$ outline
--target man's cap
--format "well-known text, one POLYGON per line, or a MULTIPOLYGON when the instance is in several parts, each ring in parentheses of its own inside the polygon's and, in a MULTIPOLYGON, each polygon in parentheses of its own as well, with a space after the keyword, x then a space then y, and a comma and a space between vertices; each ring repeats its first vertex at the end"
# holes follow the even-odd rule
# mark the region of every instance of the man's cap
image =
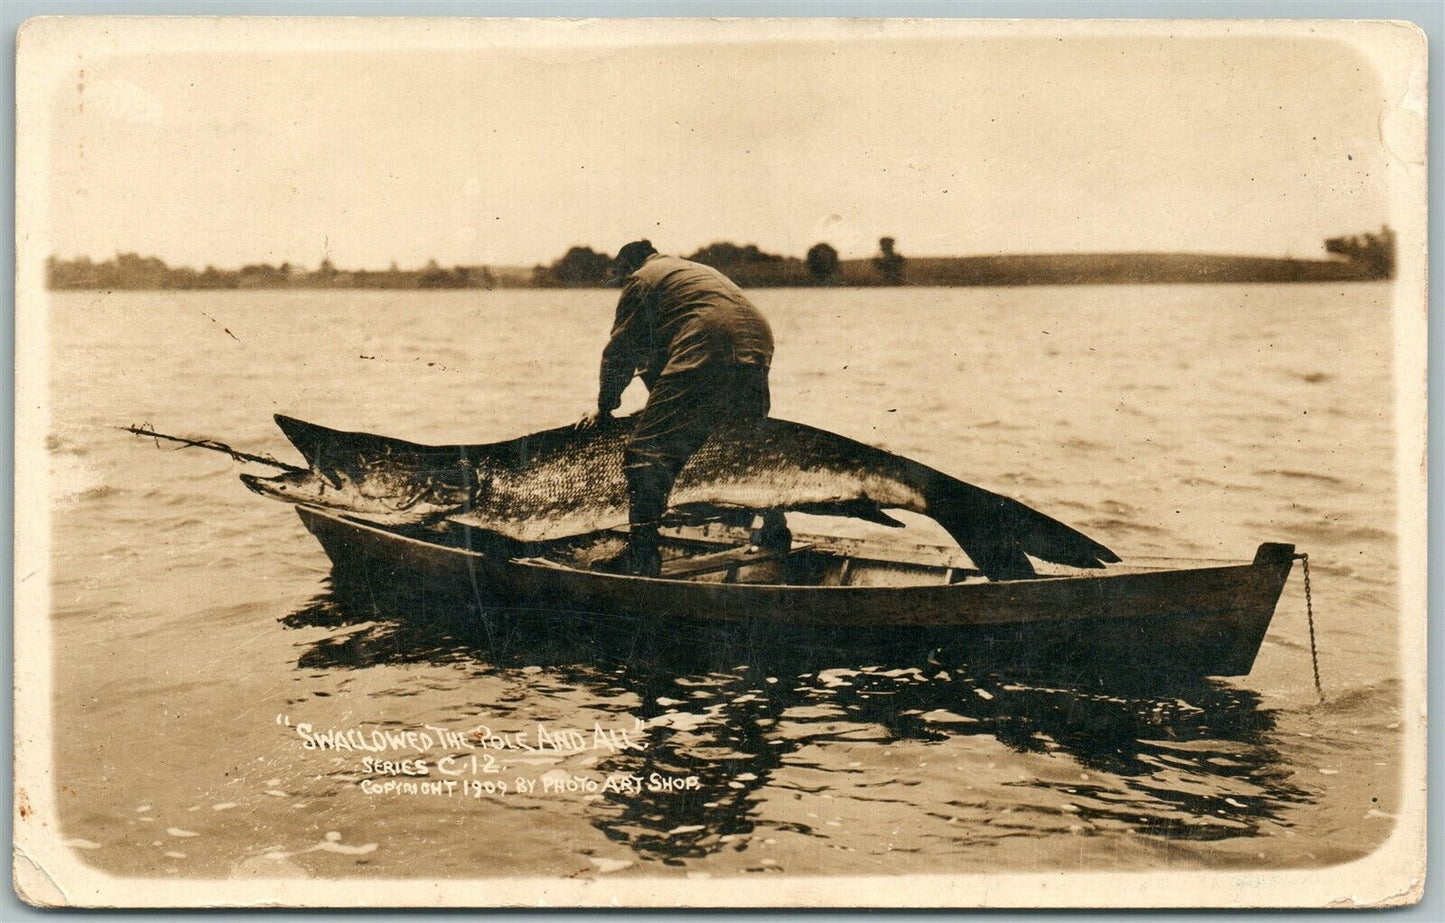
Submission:
POLYGON ((613 282, 620 281, 637 268, 649 256, 658 252, 649 240, 643 239, 625 244, 619 251, 614 262, 613 273, 613 282))

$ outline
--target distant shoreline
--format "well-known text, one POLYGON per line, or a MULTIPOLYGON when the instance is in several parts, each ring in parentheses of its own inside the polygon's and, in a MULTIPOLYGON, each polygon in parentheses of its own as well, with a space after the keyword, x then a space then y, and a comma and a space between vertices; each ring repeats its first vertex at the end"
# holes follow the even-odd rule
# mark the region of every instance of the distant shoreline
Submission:
MULTIPOLYGON (((891 251, 891 239, 883 257, 819 261, 811 251, 807 260, 761 253, 757 249, 715 245, 689 257, 715 266, 744 288, 836 287, 853 288, 898 286, 959 287, 1051 285, 1342 282, 1385 280, 1394 276, 1394 248, 1370 250, 1330 249, 1340 255, 1326 260, 1186 253, 1119 253, 1021 254, 951 257, 904 257, 891 251)), ((440 266, 433 262, 420 269, 344 270, 324 261, 315 271, 284 264, 255 264, 232 270, 171 267, 156 258, 124 253, 100 264, 84 258, 65 262, 52 257, 47 263, 47 283, 52 290, 335 289, 465 289, 606 288, 612 258, 585 248, 575 248, 551 266, 440 266)))

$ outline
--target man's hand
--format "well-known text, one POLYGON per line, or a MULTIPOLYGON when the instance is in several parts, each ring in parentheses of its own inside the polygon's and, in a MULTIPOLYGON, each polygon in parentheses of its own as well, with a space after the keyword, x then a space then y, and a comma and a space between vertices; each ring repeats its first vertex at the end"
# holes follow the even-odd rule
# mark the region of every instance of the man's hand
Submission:
POLYGON ((603 411, 599 409, 594 409, 583 415, 574 426, 574 429, 579 431, 592 429, 605 422, 611 419, 611 413, 608 411, 603 411))

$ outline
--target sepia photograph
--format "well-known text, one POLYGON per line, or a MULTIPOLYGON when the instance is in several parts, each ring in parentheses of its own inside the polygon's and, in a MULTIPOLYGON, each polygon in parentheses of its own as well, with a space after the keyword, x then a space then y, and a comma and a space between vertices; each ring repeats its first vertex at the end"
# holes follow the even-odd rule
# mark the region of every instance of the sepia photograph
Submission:
POLYGON ((17 186, 14 884, 23 901, 46 907, 1385 907, 1419 902, 1425 874, 1426 46, 1410 23, 1353 21, 584 20, 58 17, 26 21, 17 41, 17 186))

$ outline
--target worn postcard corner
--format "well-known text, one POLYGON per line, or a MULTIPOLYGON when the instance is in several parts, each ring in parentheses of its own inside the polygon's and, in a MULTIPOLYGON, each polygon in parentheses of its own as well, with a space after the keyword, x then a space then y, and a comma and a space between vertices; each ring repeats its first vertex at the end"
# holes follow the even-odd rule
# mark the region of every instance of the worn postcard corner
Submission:
POLYGON ((1335 21, 482 20, 44 17, 23 24, 18 43, 14 889, 37 907, 591 906, 1382 907, 1418 902, 1425 868, 1425 63, 1423 34, 1405 23, 1335 21))

